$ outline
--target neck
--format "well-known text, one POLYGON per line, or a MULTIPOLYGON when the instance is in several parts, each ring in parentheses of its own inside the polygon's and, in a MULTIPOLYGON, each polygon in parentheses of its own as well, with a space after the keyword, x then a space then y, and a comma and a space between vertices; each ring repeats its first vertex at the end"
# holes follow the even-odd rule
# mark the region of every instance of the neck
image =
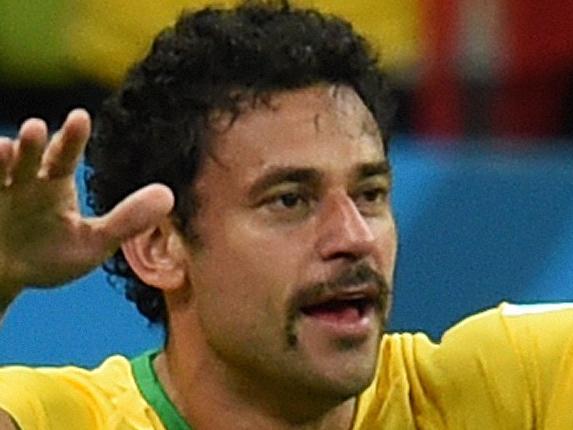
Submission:
POLYGON ((197 352, 185 347, 188 342, 179 345, 177 339, 172 337, 167 346, 166 351, 157 358, 154 364, 158 377, 169 397, 194 430, 220 430, 232 428, 239 430, 271 429, 282 430, 347 430, 351 428, 356 402, 354 398, 344 401, 325 400, 321 398, 314 398, 302 390, 297 393, 284 386, 273 386, 262 378, 250 377, 235 369, 229 369, 222 363, 212 357, 201 357, 197 352))

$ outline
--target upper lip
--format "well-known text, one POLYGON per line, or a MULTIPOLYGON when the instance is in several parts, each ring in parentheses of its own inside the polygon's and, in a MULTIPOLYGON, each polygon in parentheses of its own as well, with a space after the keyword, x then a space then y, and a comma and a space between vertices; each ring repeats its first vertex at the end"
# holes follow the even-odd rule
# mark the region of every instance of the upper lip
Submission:
POLYGON ((381 292, 381 288, 375 283, 366 283, 364 284, 341 287, 332 291, 328 291, 316 296, 308 298, 301 303, 301 308, 306 308, 316 306, 335 301, 346 301, 363 300, 371 302, 378 302, 381 292))

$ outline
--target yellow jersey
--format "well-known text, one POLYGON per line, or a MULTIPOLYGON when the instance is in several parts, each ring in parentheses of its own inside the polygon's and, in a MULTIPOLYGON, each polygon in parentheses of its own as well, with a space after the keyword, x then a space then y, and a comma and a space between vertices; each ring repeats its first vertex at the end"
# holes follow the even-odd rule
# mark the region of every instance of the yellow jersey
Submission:
MULTIPOLYGON (((503 304, 496 308, 468 318, 448 331, 437 345, 422 334, 388 334, 382 339, 377 372, 372 385, 359 397, 353 430, 466 429, 547 429, 556 430, 573 428, 573 364, 573 304, 520 306, 503 304)), ((8 412, 22 429, 49 430, 73 428, 77 430, 188 430, 192 429, 179 414, 163 390, 153 369, 152 361, 158 352, 149 352, 131 361, 121 356, 112 356, 94 371, 75 367, 49 368, 6 367, 0 370, 0 407, 8 412)))

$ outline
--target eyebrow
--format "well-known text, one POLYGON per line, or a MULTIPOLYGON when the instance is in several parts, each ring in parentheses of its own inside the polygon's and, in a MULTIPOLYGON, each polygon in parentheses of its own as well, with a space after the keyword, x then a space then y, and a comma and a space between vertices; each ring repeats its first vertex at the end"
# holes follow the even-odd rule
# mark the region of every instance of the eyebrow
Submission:
POLYGON ((364 179, 373 176, 384 176, 391 180, 391 168, 390 164, 388 160, 384 160, 379 162, 369 163, 364 164, 359 167, 357 175, 357 180, 364 179))

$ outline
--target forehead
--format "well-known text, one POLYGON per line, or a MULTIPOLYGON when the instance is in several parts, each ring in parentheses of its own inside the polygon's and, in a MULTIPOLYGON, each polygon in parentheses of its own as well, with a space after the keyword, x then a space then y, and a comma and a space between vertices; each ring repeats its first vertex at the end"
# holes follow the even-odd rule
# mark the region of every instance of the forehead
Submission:
POLYGON ((267 103, 260 103, 248 108, 233 121, 222 119, 215 129, 211 149, 212 156, 206 160, 205 169, 209 170, 212 165, 223 167, 230 173, 239 171, 246 181, 276 167, 308 167, 322 169, 351 167, 357 164, 381 161, 385 159, 382 140, 376 123, 371 113, 354 90, 347 87, 321 85, 298 90, 287 91, 273 95, 267 103))

